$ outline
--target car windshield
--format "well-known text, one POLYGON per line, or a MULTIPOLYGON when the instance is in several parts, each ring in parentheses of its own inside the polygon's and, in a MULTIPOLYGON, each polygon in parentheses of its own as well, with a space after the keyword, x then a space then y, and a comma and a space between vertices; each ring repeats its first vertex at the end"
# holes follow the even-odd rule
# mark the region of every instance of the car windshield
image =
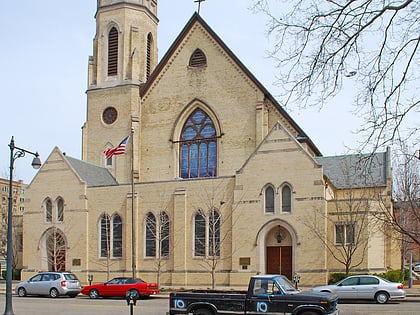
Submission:
POLYGON ((275 278, 277 282, 278 283, 279 283, 282 288, 286 291, 290 292, 291 291, 297 291, 293 284, 286 278, 284 277, 277 277, 275 278))
POLYGON ((64 278, 67 280, 78 280, 77 276, 73 274, 64 274, 64 278))

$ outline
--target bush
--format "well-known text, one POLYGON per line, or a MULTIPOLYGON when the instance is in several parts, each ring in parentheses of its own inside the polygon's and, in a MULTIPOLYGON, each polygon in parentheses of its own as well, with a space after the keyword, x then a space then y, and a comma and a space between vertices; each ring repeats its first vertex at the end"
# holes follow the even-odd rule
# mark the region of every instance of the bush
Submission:
POLYGON ((329 275, 328 284, 334 284, 350 275, 351 274, 347 275, 344 273, 332 273, 329 275))
POLYGON ((403 272, 400 270, 390 270, 385 273, 377 274, 376 275, 393 282, 403 282, 403 281, 408 279, 409 275, 409 271, 408 270, 404 270, 403 272))

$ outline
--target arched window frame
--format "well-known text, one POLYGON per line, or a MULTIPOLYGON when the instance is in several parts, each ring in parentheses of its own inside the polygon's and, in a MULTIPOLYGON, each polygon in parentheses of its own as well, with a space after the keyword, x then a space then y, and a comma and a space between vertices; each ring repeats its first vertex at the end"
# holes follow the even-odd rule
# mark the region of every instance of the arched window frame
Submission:
POLYGON ((115 258, 122 258, 123 238, 122 240, 123 235, 122 232, 123 226, 121 217, 117 214, 114 214, 112 218, 112 256, 115 258))
POLYGON ((50 223, 52 223, 53 219, 53 204, 50 198, 46 198, 44 201, 45 215, 45 222, 50 223))
POLYGON ((270 184, 269 184, 264 187, 263 192, 263 197, 264 213, 269 214, 273 214, 275 213, 276 201, 276 192, 274 187, 270 184))
POLYGON ((145 257, 154 258, 165 258, 169 257, 170 253, 170 220, 169 216, 165 211, 161 211, 157 217, 151 212, 147 212, 145 220, 145 257))
POLYGON ((60 223, 64 222, 64 199, 62 197, 58 197, 56 200, 57 218, 57 222, 61 222, 60 223))
POLYGON ((201 49, 197 48, 191 55, 189 61, 189 67, 194 68, 203 68, 207 66, 207 58, 205 54, 201 49))
POLYGON ((220 256, 221 248, 221 217, 219 211, 214 208, 209 211, 208 215, 205 215, 202 210, 197 211, 197 212, 194 216, 194 227, 193 246, 194 250, 193 257, 216 257, 220 256))
POLYGON ((170 253, 170 219, 168 214, 164 211, 162 211, 159 215, 159 235, 158 240, 160 257, 169 257, 170 253))
POLYGON ((114 76, 118 75, 119 52, 119 34, 118 29, 114 26, 112 26, 109 31, 108 33, 107 60, 107 67, 108 65, 107 74, 109 76, 114 76))
POLYGON ((156 234, 157 228, 156 219, 155 215, 151 212, 150 212, 146 214, 145 223, 145 256, 148 257, 156 257, 156 234))
POLYGON ((107 159, 105 156, 104 152, 108 149, 112 148, 113 147, 112 144, 108 143, 104 148, 102 151, 103 161, 105 167, 108 168, 113 168, 114 166, 114 160, 115 156, 114 155, 107 159))
POLYGON ((123 237, 123 225, 121 217, 118 213, 111 216, 105 213, 100 216, 99 223, 99 233, 100 237, 99 242, 99 256, 102 258, 122 258, 123 237))
POLYGON ((146 80, 149 79, 152 69, 153 51, 154 41, 152 33, 148 33, 147 38, 147 43, 146 62, 146 80))
POLYGON ((292 204, 292 196, 293 192, 292 187, 288 184, 286 183, 281 186, 281 191, 280 195, 281 200, 280 205, 281 203, 281 213, 291 213, 293 205, 292 204))
POLYGON ((214 177, 217 175, 217 137, 217 128, 212 118, 206 111, 199 107, 197 107, 188 117, 185 121, 181 130, 179 145, 179 174, 181 178, 191 178, 214 177))

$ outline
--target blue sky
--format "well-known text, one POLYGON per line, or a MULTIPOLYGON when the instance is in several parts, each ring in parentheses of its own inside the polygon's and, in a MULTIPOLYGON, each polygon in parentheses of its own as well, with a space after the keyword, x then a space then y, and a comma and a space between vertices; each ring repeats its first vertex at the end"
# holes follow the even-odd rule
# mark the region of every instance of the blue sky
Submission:
MULTIPOLYGON (((95 22, 96 0, 75 0, 69 1, 47 0, 39 1, 31 0, 3 1, 0 13, 0 28, 3 45, 0 51, 0 66, 2 70, 0 78, 1 108, 0 149, 0 177, 7 178, 9 170, 9 142, 13 135, 15 139, 15 145, 31 151, 38 151, 43 162, 56 146, 72 157, 81 158, 81 128, 85 120, 88 58, 93 52, 92 44, 95 33, 95 22)), ((266 16, 255 14, 250 10, 253 0, 207 0, 201 4, 201 16, 229 47, 233 52, 267 89, 275 96, 280 94, 279 88, 274 86, 276 71, 274 60, 267 58, 267 52, 274 42, 266 37, 266 16)), ((303 111, 290 107, 289 112, 292 117, 310 137, 324 155, 335 155, 347 153, 349 148, 355 148, 360 139, 352 132, 359 127, 359 121, 350 114, 352 97, 344 93, 320 111, 316 108, 303 111)), ((160 20, 158 38, 159 57, 161 58, 196 10, 197 6, 193 0, 158 0, 158 16, 160 20)), ((30 166, 32 158, 28 156, 15 161, 15 177, 29 184, 36 172, 30 166)))

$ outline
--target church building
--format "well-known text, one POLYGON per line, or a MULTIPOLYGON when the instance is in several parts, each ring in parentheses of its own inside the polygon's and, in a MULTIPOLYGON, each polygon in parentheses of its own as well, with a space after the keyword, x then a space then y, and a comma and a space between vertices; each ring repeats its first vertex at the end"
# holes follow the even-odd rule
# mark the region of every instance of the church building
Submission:
POLYGON ((52 151, 28 187, 26 193, 26 209, 23 219, 23 278, 40 270, 66 270, 74 272, 84 284, 91 274, 95 283, 119 276, 135 276, 165 286, 246 286, 250 276, 261 273, 281 273, 291 279, 298 273, 302 285, 326 284, 330 272, 345 272, 346 266, 357 272, 383 272, 390 268, 399 268, 399 251, 383 226, 375 219, 380 211, 391 206, 390 151, 371 154, 324 157, 311 139, 202 18, 195 12, 160 61, 157 60, 158 0, 98 0, 93 55, 89 57, 86 120, 82 128, 82 159, 68 156, 56 146, 52 151))

